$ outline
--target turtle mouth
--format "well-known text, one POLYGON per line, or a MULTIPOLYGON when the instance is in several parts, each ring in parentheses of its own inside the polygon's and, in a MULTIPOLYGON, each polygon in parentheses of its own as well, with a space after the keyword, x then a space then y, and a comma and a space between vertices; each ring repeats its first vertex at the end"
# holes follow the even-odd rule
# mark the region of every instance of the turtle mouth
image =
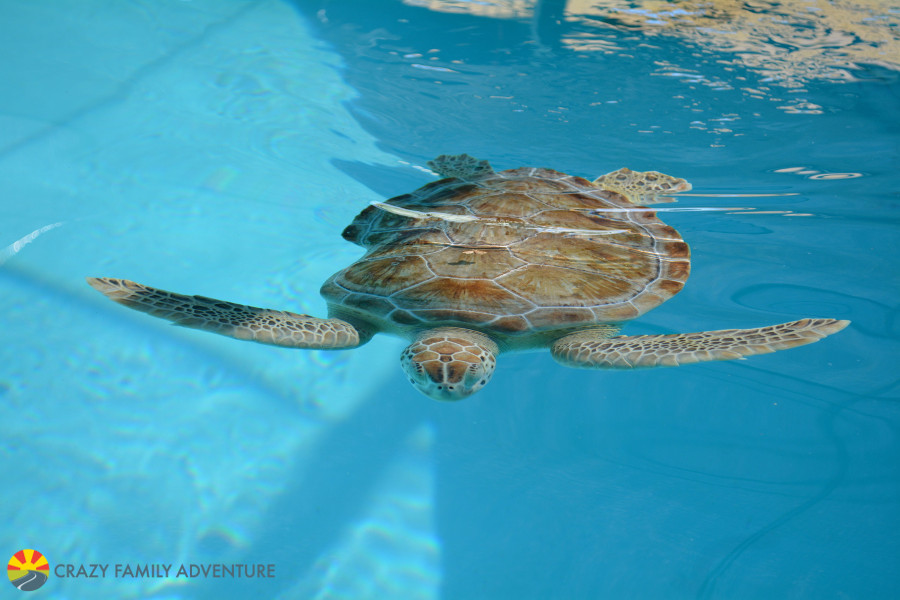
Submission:
POLYGON ((483 383, 479 382, 474 385, 467 385, 463 382, 435 381, 426 377, 425 381, 410 380, 415 388, 430 398, 444 402, 455 402, 467 398, 482 388, 487 381, 483 383))
POLYGON ((458 361, 437 363, 437 361, 428 361, 424 364, 413 360, 403 365, 409 377, 410 383, 423 394, 435 400, 444 401, 458 401, 468 397, 483 388, 489 380, 491 375, 469 363, 458 361))

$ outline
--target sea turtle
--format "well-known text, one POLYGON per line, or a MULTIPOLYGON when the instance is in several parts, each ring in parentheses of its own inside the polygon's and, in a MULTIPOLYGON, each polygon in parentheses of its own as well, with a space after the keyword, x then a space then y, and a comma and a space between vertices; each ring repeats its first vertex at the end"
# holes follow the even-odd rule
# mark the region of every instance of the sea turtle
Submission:
POLYGON ((400 361, 411 383, 424 394, 438 400, 459 400, 483 388, 494 372, 496 356, 505 351, 549 347, 553 357, 566 366, 593 368, 635 368, 740 358, 811 343, 844 328, 849 321, 809 318, 762 328, 665 335, 617 336, 621 325, 666 301, 682 289, 690 271, 689 248, 675 229, 662 223, 646 205, 674 200, 668 195, 692 189, 686 181, 656 172, 635 172, 623 168, 592 181, 543 168, 524 168, 495 172, 488 162, 465 155, 442 155, 427 164, 443 178, 413 192, 367 206, 342 233, 344 238, 365 248, 367 254, 326 281, 320 290, 328 305, 328 319, 167 292, 122 279, 88 278, 89 284, 116 302, 181 325, 246 340, 293 348, 344 349, 359 347, 380 331, 410 339, 400 361))

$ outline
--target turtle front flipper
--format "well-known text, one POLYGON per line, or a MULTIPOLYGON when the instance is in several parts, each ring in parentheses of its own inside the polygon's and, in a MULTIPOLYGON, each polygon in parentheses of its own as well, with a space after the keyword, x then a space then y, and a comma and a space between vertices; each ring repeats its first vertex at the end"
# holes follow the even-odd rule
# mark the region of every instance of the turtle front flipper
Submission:
POLYGON ((676 193, 690 191, 693 187, 685 180, 654 171, 644 172, 633 171, 627 168, 623 168, 597 178, 592 182, 597 186, 603 189, 616 192, 624 196, 633 204, 640 205, 674 202, 675 199, 667 196, 676 193))
POLYGON ((427 163, 427 166, 441 176, 447 178, 456 178, 466 180, 493 173, 493 169, 487 160, 479 160, 467 154, 460 154, 458 155, 441 155, 427 163))
POLYGON ((734 329, 682 334, 604 337, 599 333, 588 331, 571 334, 556 341, 551 348, 552 355, 559 362, 570 367, 623 369, 659 366, 675 366, 705 361, 737 359, 752 355, 769 353, 815 342, 846 327, 850 321, 829 319, 803 319, 797 321, 753 329, 734 329))
POLYGON ((313 349, 342 349, 355 347, 367 342, 370 336, 363 334, 351 324, 339 319, 322 319, 290 312, 265 309, 228 302, 200 296, 191 296, 174 293, 142 285, 128 280, 108 278, 86 278, 89 284, 112 300, 133 309, 171 321, 177 325, 206 331, 244 340, 285 347, 313 349))

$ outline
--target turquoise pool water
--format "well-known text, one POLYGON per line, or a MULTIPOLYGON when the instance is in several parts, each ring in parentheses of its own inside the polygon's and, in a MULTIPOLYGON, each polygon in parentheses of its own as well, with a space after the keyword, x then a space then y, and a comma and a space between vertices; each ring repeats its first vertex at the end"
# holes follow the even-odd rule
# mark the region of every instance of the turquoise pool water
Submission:
POLYGON ((4 527, 0 529, 0 553, 34 548, 50 561, 49 581, 36 593, 49 598, 505 599, 510 598, 896 598, 900 593, 900 474, 898 468, 897 190, 900 185, 900 14, 886 3, 802 2, 792 9, 771 3, 454 1, 61 1, 0 4, 0 215, 0 446, 4 527), (112 304, 85 285, 84 276, 126 277, 162 288, 321 315, 320 282, 362 254, 339 233, 363 207, 433 180, 424 163, 445 152, 469 152, 501 168, 544 166, 591 178, 622 166, 670 173, 692 181, 695 192, 659 214, 692 245, 693 273, 681 294, 626 327, 626 334, 669 333, 767 325, 808 316, 851 319, 851 327, 815 345, 740 361, 631 372, 591 372, 563 368, 544 353, 505 355, 486 390, 459 404, 434 403, 409 386, 397 363, 404 342, 381 336, 354 352, 281 351, 174 327, 112 304), (274 578, 116 576, 115 565, 274 564, 274 578), (110 564, 106 577, 76 577, 78 565, 110 564))

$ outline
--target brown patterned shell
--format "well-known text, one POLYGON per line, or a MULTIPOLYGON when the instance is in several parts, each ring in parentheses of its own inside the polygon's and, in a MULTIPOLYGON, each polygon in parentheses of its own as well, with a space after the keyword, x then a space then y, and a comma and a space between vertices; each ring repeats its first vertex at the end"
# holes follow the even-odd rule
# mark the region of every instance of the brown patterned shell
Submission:
POLYGON ((333 304, 387 327, 418 327, 449 324, 512 336, 632 319, 664 302, 682 289, 690 270, 688 246, 674 229, 658 220, 654 211, 634 205, 618 193, 599 189, 588 180, 545 169, 523 168, 484 175, 469 181, 451 178, 430 183, 412 193, 392 198, 382 205, 366 207, 344 231, 343 237, 368 249, 367 255, 332 277, 322 286, 322 295, 333 304))

